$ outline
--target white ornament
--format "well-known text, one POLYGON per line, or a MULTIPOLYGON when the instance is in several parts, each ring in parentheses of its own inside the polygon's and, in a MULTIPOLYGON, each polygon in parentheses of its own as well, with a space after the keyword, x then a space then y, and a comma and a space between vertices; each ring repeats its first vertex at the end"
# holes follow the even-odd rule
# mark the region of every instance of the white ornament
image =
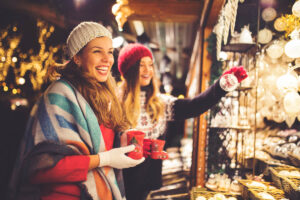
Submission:
POLYGON ((275 43, 271 45, 267 48, 267 50, 266 51, 269 57, 274 58, 272 59, 276 59, 282 56, 284 52, 282 46, 280 44, 276 43, 275 43))
POLYGON ((262 11, 262 16, 263 20, 267 22, 272 21, 276 18, 277 14, 276 10, 274 8, 270 7, 266 8, 262 11))
POLYGON ((298 91, 298 79, 294 76, 289 73, 286 73, 278 78, 276 82, 277 89, 282 93, 285 94, 291 91, 298 91))
POLYGON ((242 30, 240 35, 239 42, 241 43, 245 43, 249 44, 253 43, 253 41, 250 30, 249 29, 249 25, 245 26, 240 30, 242 30))
POLYGON ((283 101, 283 106, 286 113, 290 116, 296 116, 300 114, 300 98, 299 94, 295 91, 291 92, 290 92, 285 95, 283 101))
POLYGON ((296 30, 293 30, 291 34, 290 35, 290 36, 292 40, 291 40, 287 43, 286 43, 285 47, 285 51, 286 55, 292 58, 299 58, 300 56, 300 42, 299 33, 299 29, 294 29, 296 30))
POLYGON ((262 44, 266 44, 270 42, 271 41, 273 36, 272 31, 266 28, 265 28, 261 30, 260 30, 258 34, 258 42, 262 44))
POLYGON ((220 87, 225 91, 229 92, 235 90, 238 86, 238 80, 235 75, 231 74, 226 74, 222 76, 220 80, 220 87))
POLYGON ((285 53, 288 57, 293 58, 299 58, 300 56, 300 40, 298 39, 294 40, 292 40, 288 42, 285 46, 285 53))
POLYGON ((296 1, 293 6, 292 9, 293 16, 294 14, 296 17, 300 17, 300 1, 296 1))

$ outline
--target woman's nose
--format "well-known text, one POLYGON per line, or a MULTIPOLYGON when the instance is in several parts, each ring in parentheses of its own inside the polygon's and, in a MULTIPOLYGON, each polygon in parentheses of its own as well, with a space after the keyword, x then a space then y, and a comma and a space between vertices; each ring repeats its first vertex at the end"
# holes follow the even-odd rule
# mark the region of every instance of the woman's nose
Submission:
POLYGON ((147 65, 146 64, 145 71, 145 72, 149 72, 151 70, 151 66, 147 65))
POLYGON ((109 60, 109 54, 107 53, 103 53, 102 56, 102 60, 107 61, 109 60))

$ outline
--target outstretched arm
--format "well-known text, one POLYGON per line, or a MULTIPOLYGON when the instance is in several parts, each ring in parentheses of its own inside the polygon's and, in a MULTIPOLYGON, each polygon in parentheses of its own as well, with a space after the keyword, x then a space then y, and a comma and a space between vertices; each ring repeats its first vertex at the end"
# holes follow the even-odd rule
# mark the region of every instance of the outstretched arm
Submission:
POLYGON ((177 120, 181 120, 189 118, 195 117, 205 112, 218 102, 226 93, 220 86, 220 80, 218 80, 211 86, 205 91, 194 98, 190 99, 179 99, 174 102, 174 108, 173 106, 174 115, 174 119, 177 120))
POLYGON ((180 120, 195 117, 205 112, 217 103, 226 93, 228 91, 235 89, 238 84, 248 76, 246 70, 241 66, 237 67, 233 67, 222 74, 221 78, 217 81, 205 91, 192 99, 179 99, 174 102, 173 112, 174 114, 174 119, 180 120), (228 77, 223 75, 232 74, 236 79, 235 86, 233 81, 228 80, 228 77))

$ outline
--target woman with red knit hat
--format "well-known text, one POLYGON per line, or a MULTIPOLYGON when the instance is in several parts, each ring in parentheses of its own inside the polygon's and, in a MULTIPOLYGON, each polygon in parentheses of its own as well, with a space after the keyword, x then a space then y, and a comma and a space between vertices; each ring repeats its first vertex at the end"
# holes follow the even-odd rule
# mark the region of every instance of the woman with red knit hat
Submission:
POLYGON ((123 170, 126 196, 128 200, 140 200, 145 199, 149 191, 160 188, 162 184, 161 176, 162 160, 167 158, 167 154, 163 150, 166 127, 168 121, 175 120, 180 120, 198 116, 206 111, 214 105, 225 95, 227 91, 231 91, 235 89, 240 82, 248 76, 243 67, 234 67, 224 73, 219 80, 204 92, 192 99, 178 99, 172 96, 159 93, 159 86, 157 78, 155 76, 155 70, 152 53, 147 47, 141 44, 135 43, 129 44, 121 49, 118 59, 118 68, 120 73, 124 78, 120 86, 119 97, 127 118, 130 123, 131 127, 139 130, 145 132, 144 147, 144 156, 146 159, 143 163, 134 167, 123 170), (234 76, 226 75, 224 74, 233 74, 234 76))

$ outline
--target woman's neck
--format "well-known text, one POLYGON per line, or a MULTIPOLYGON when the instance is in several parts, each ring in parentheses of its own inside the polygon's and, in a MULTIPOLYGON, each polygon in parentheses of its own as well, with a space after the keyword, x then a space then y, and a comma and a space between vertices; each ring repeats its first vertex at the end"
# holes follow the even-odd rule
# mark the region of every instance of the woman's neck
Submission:
POLYGON ((151 90, 151 86, 149 85, 145 86, 141 86, 140 89, 142 91, 147 92, 151 90))

